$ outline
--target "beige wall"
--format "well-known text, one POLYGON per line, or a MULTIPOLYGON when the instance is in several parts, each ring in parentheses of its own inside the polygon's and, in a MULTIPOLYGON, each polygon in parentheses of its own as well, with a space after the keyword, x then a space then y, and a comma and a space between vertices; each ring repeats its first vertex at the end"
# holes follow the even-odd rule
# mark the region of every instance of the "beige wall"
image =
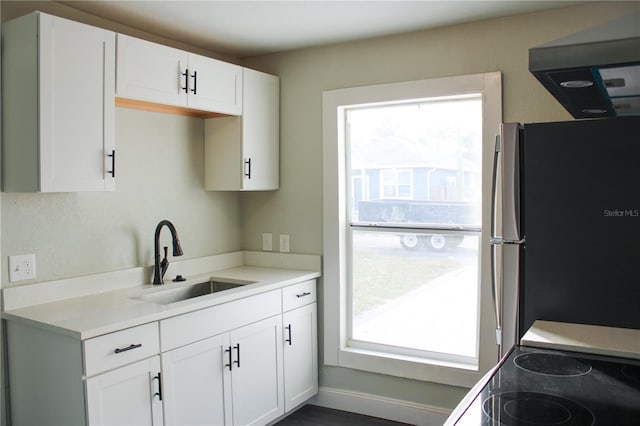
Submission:
MULTIPOLYGON (((238 211, 238 197, 236 193, 208 192, 203 190, 203 123, 201 119, 122 109, 118 108, 116 114, 117 181, 116 192, 43 194, 2 193, 2 254, 36 253, 37 281, 45 281, 74 276, 145 266, 153 264, 153 241, 155 227, 160 220, 169 219, 176 226, 184 252, 183 258, 194 258, 241 249, 241 230, 238 211)), ((163 245, 170 245, 169 232, 163 230, 163 245)), ((7 279, 6 268, 3 268, 3 287, 11 286, 7 279)))
MULTIPOLYGON (((281 188, 277 193, 243 194, 241 200, 244 248, 259 249, 261 232, 289 233, 293 252, 322 253, 322 132, 321 97, 322 91, 346 87, 494 71, 503 72, 503 121, 531 122, 565 120, 572 118, 542 87, 528 71, 528 49, 532 47, 638 10, 640 2, 608 2, 583 5, 544 12, 484 21, 389 37, 293 51, 248 59, 245 64, 279 75, 281 80, 281 188)), ((463 389, 326 366, 321 368, 320 377, 321 386, 382 395, 388 397, 445 407, 453 407, 464 393, 463 389)), ((322 324, 322 310, 318 321, 322 324)))
MULTIPOLYGON (((321 93, 325 90, 371 84, 492 71, 503 71, 504 121, 545 121, 570 119, 569 115, 550 97, 527 71, 527 48, 631 12, 640 8, 639 2, 606 2, 376 39, 301 50, 247 59, 244 64, 281 76, 281 189, 275 192, 253 193, 210 193, 202 190, 202 122, 196 119, 124 110, 117 110, 117 147, 119 154, 119 174, 116 192, 95 194, 1 194, 2 282, 6 287, 7 254, 36 252, 39 281, 152 264, 152 231, 159 219, 168 218, 176 223, 186 257, 196 257, 240 249, 260 249, 261 232, 290 233, 292 252, 322 254, 322 170, 321 93)), ((321 386, 376 394, 387 397, 452 408, 464 393, 464 389, 338 368, 320 367, 321 386)), ((3 2, 3 20, 15 15, 17 9, 34 8, 116 30, 121 26, 94 18, 48 2, 11 4, 3 2)), ((138 32, 127 30, 132 35, 143 36, 138 32)))

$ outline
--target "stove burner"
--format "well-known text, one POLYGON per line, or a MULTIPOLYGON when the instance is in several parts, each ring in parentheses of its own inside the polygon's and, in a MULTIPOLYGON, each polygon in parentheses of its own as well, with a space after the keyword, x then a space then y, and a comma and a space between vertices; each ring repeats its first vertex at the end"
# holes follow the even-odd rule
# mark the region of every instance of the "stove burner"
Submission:
POLYGON ((565 426, 592 426, 596 423, 593 414, 586 408, 581 405, 569 400, 552 395, 532 392, 509 392, 491 396, 485 400, 482 407, 485 414, 502 425, 509 426, 545 425, 550 426, 556 425, 565 426))
POLYGON ((573 358, 568 356, 556 354, 539 352, 533 353, 526 353, 518 355, 513 362, 519 367, 529 372, 557 376, 578 376, 588 374, 593 367, 584 361, 573 358))

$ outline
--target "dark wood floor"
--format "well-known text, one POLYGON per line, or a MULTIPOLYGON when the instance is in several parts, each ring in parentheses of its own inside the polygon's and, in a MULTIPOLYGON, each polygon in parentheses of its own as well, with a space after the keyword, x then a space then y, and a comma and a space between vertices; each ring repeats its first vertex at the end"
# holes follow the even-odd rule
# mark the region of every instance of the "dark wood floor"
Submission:
POLYGON ((307 404, 303 407, 274 425, 275 426, 401 426, 406 424, 368 416, 307 404))

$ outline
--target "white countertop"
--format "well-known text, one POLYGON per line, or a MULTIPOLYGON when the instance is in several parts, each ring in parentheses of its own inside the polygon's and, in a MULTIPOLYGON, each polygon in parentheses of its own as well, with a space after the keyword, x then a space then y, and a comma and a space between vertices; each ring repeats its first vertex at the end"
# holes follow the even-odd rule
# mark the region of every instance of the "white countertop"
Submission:
POLYGON ((534 347, 563 350, 640 359, 640 330, 578 324, 565 323, 537 320, 521 339, 521 344, 534 347))
POLYGON ((6 310, 1 314, 4 319, 24 322, 39 327, 80 339, 86 339, 138 325, 178 315, 261 293, 319 277, 319 270, 305 270, 289 269, 260 266, 244 265, 187 276, 187 281, 175 283, 165 277, 165 284, 160 286, 144 285, 132 286, 96 294, 92 294, 6 310), (137 298, 142 295, 206 281, 212 277, 233 280, 254 282, 236 288, 164 305, 141 300, 137 298))

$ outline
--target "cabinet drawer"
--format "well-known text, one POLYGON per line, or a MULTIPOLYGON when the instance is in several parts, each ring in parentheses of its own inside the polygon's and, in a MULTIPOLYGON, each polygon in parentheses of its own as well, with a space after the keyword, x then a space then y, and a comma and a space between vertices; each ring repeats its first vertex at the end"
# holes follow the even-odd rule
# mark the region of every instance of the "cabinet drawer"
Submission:
POLYGON ((175 317, 160 321, 160 332, 163 352, 181 346, 226 332, 234 329, 281 313, 281 299, 280 290, 275 290, 268 292, 248 297, 175 317))
POLYGON ((154 322, 116 332, 83 341, 84 351, 84 367, 85 375, 89 376, 133 362, 138 361, 159 353, 159 338, 158 323, 154 322))
POLYGON ((283 311, 287 311, 316 301, 317 297, 316 286, 316 280, 311 280, 283 288, 282 292, 283 304, 283 311))

